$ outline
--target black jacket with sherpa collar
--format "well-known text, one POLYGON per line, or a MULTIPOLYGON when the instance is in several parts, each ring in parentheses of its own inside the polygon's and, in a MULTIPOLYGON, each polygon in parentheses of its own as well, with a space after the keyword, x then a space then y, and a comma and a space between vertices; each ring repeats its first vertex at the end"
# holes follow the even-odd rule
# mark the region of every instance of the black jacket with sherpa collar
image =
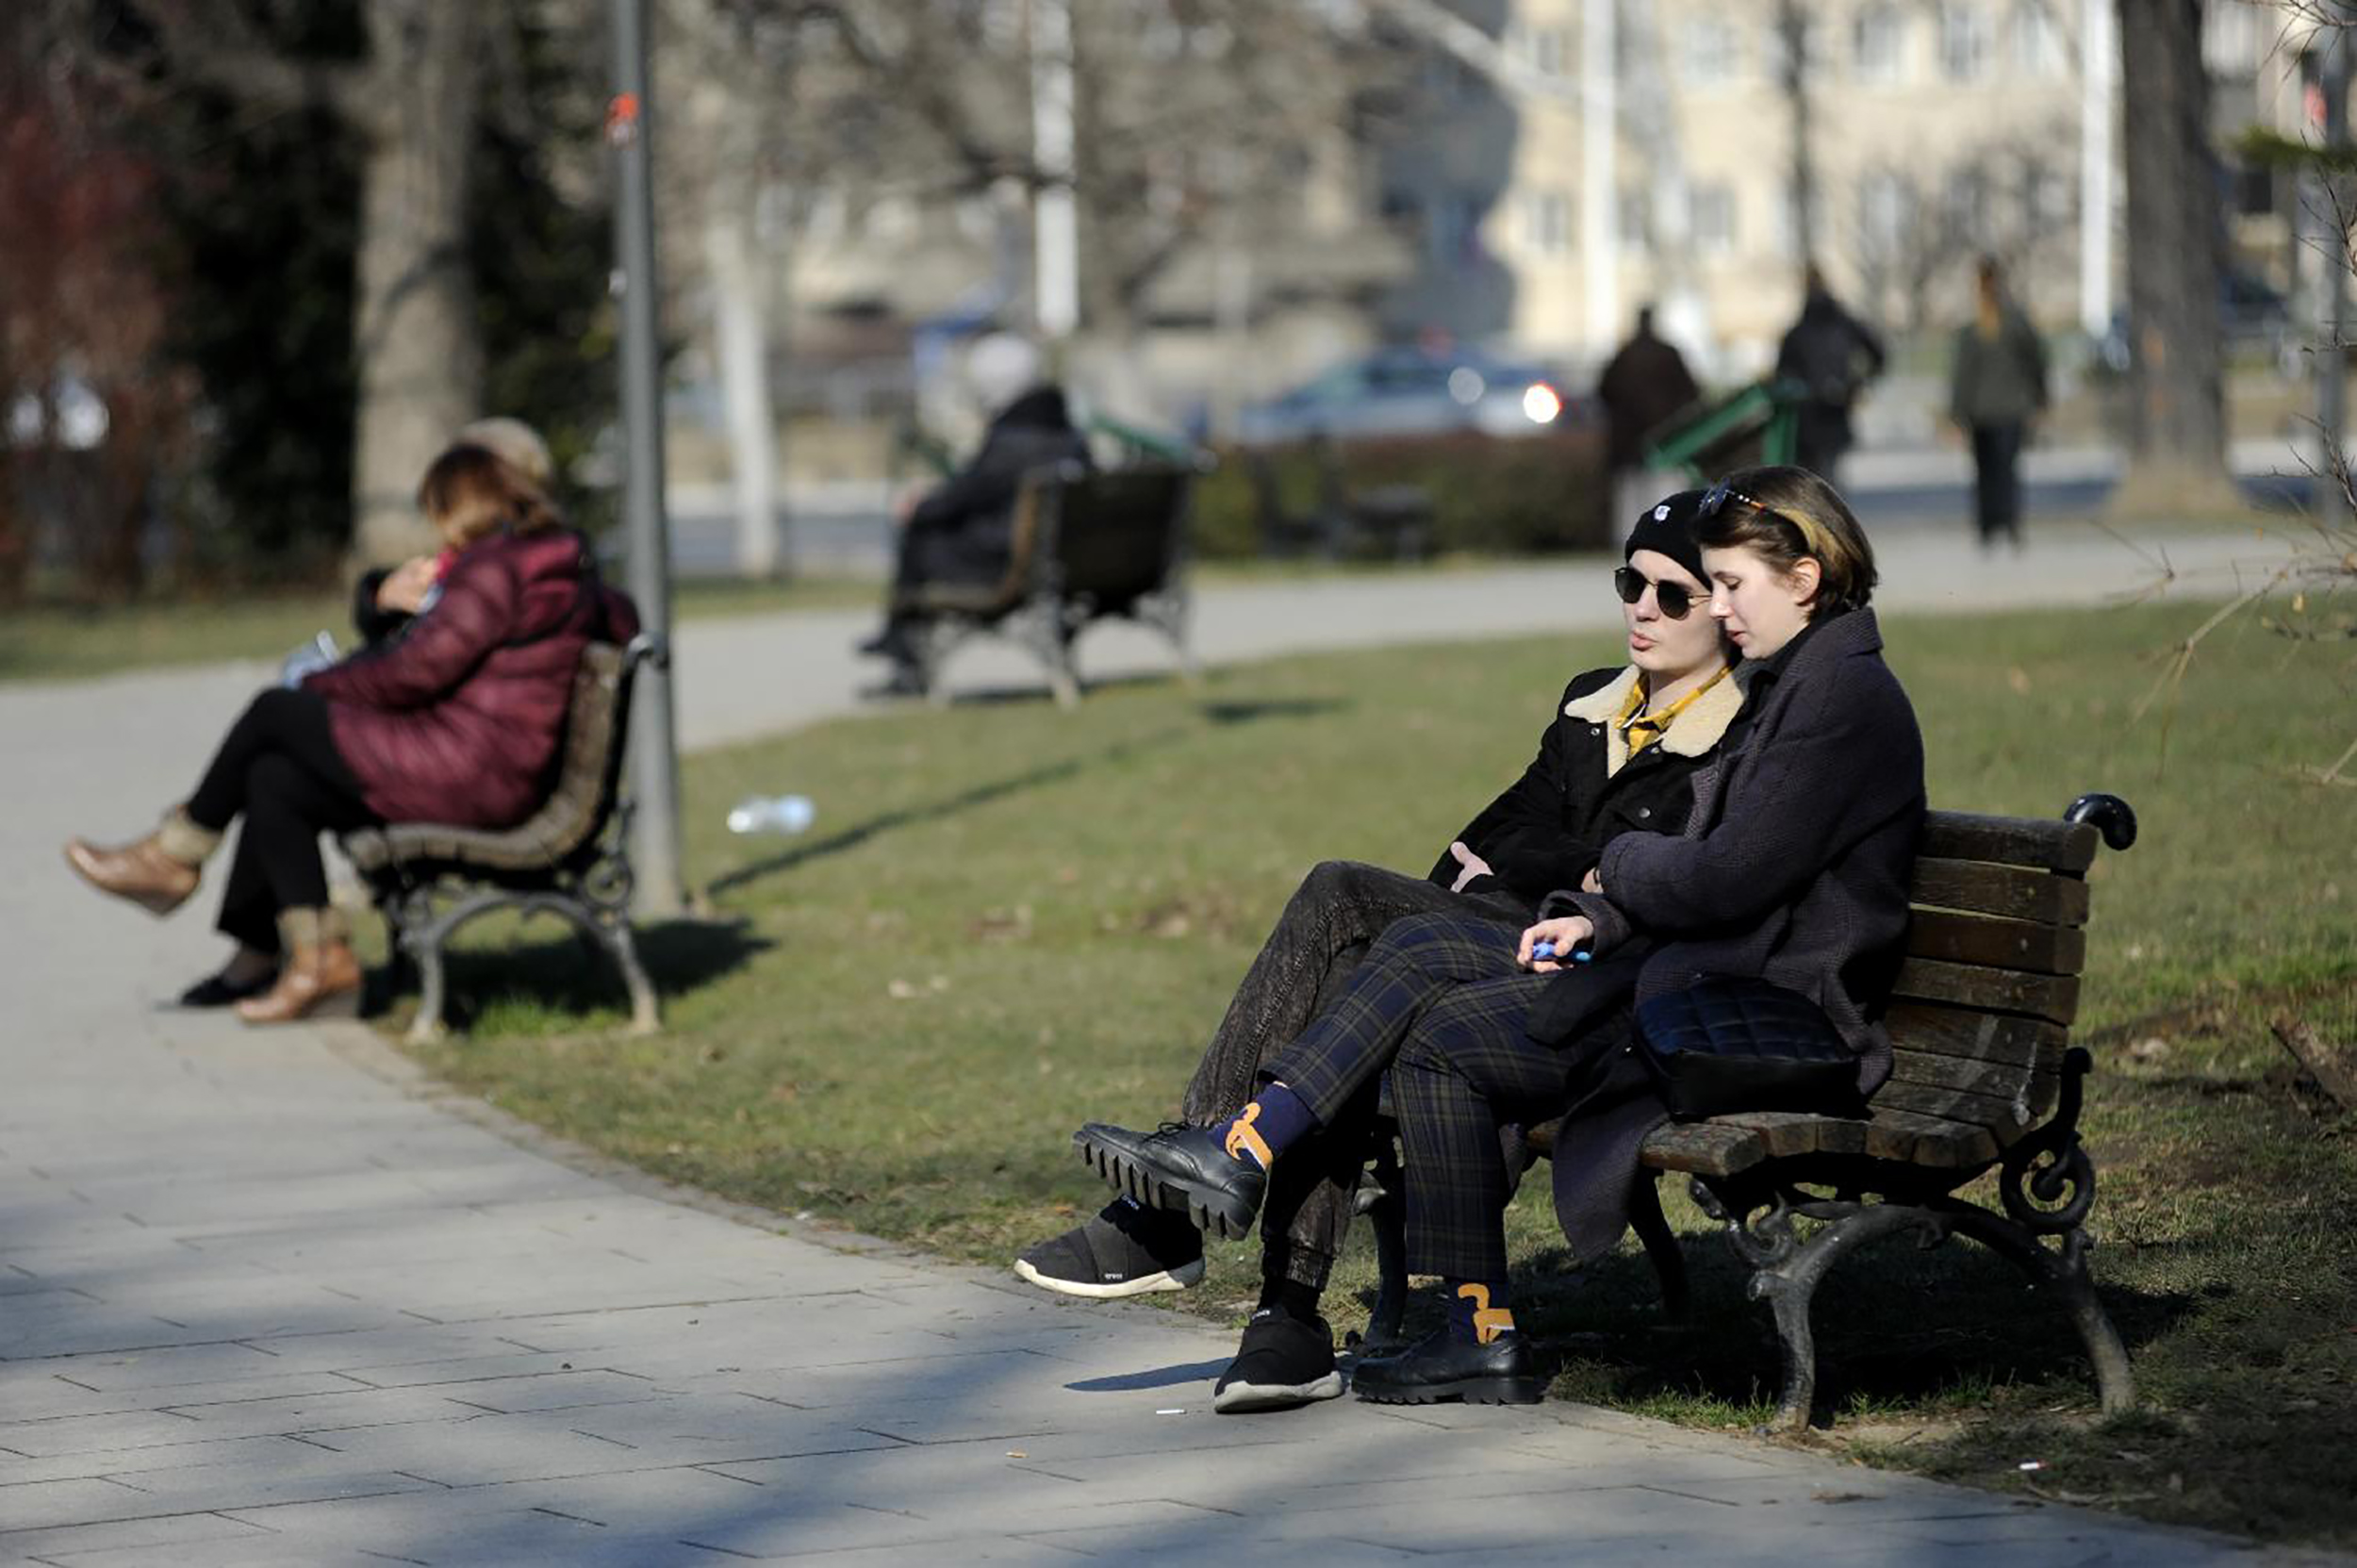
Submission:
MULTIPOLYGON (((1463 829, 1457 837, 1491 867, 1494 875, 1474 879, 1463 890, 1472 894, 1509 892, 1532 908, 1552 889, 1575 886, 1615 837, 1633 833, 1676 833, 1692 814, 1694 774, 1712 759, 1744 702, 1737 682, 1722 678, 1674 718, 1657 741, 1631 759, 1616 721, 1640 675, 1634 666, 1586 671, 1570 682, 1534 758, 1521 777, 1463 829)), ((1463 868, 1445 849, 1428 877, 1442 886, 1453 885, 1463 868)))

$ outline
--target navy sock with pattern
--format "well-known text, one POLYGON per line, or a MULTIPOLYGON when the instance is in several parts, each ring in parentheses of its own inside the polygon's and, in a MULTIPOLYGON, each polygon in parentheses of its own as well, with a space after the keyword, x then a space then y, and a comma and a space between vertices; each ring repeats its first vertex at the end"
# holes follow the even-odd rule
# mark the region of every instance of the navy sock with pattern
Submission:
POLYGON ((1234 1118, 1215 1130, 1227 1152, 1233 1158, 1250 1160, 1265 1170, 1285 1148, 1317 1128, 1319 1122, 1308 1104, 1284 1084, 1270 1084, 1234 1118))
POLYGON ((1506 1280, 1477 1281, 1444 1277, 1444 1290, 1448 1308, 1447 1327, 1451 1336, 1472 1344, 1486 1345, 1516 1329, 1509 1305, 1509 1292, 1506 1280))

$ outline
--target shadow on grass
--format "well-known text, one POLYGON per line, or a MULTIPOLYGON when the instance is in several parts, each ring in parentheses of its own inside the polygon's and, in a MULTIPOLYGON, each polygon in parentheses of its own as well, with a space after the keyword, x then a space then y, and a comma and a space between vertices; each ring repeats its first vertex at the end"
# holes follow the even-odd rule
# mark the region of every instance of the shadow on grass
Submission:
MULTIPOLYGON (((1827 1278, 1813 1300, 1819 1419, 1828 1411, 1979 1405, 1993 1387, 2042 1386, 2047 1401, 2095 1402, 2094 1376, 2084 1346, 2061 1304, 2032 1288, 2013 1264, 1960 1240, 1927 1252, 1892 1237, 1893 1244, 1860 1251, 1827 1278)), ((1573 1397, 1624 1407, 1723 1406, 1726 1419, 1751 1425, 1772 1414, 1782 1385, 1781 1349, 1772 1312, 1745 1294, 1750 1273, 1712 1232, 1681 1237, 1691 1286, 1692 1316, 1684 1326, 1667 1321, 1654 1270, 1640 1252, 1620 1250, 1578 1271, 1559 1246, 1529 1253, 1513 1271, 1515 1315, 1556 1354, 1555 1369, 1573 1397)), ((2098 1281, 2102 1302, 2131 1354, 2164 1336, 2195 1307, 2189 1295, 2155 1293, 2098 1281)), ((1412 1305, 1406 1335, 1411 1340, 1439 1319, 1435 1304, 1420 1299, 1412 1305)))
MULTIPOLYGON (((1083 773, 1182 740, 1195 732, 1191 727, 1172 726, 1087 754, 1047 764, 961 790, 934 801, 884 813, 836 833, 799 842, 780 852, 729 871, 706 884, 707 895, 718 895, 812 862, 853 850, 895 831, 936 821, 1079 776, 1083 773)), ((1204 716, 1215 724, 1234 725, 1272 718, 1310 717, 1351 705, 1334 698, 1206 703, 1204 716)))
MULTIPOLYGON (((492 1005, 516 999, 558 1016, 581 1019, 602 1011, 628 1010, 628 996, 618 970, 601 947, 559 925, 538 924, 516 928, 513 938, 494 945, 454 947, 446 951, 446 1022, 462 1032, 492 1005)), ((638 925, 634 932, 640 957, 659 995, 668 998, 685 994, 739 969, 776 943, 754 933, 748 921, 680 918, 638 925)), ((396 992, 414 992, 414 982, 397 972, 380 969, 371 980, 382 1012, 396 992)))

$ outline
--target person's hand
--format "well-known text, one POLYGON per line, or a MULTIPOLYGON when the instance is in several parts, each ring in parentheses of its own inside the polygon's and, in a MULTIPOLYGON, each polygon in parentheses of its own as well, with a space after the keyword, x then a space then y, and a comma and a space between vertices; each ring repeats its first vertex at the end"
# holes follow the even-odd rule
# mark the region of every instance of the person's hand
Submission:
POLYGON ((1495 875, 1488 863, 1473 851, 1462 841, 1452 841, 1447 851, 1458 860, 1461 870, 1448 889, 1452 892, 1462 892, 1472 881, 1479 877, 1495 875))
POLYGON ((1586 893, 1602 896, 1604 890, 1597 867, 1591 867, 1584 874, 1580 883, 1580 890, 1586 893))
POLYGON ((377 609, 387 612, 413 616, 419 613, 437 577, 437 562, 434 556, 418 556, 404 562, 389 571, 379 585, 375 599, 377 609))
POLYGON ((912 514, 933 487, 930 483, 919 480, 904 483, 894 495, 891 504, 892 517, 896 527, 905 528, 912 514))
POLYGON ((1592 939, 1594 927, 1586 916, 1571 916, 1541 921, 1523 932, 1517 956, 1518 966, 1539 973, 1554 972, 1565 966, 1564 960, 1574 948, 1592 939), (1541 941, 1550 942, 1558 958, 1533 959, 1534 947, 1541 941))

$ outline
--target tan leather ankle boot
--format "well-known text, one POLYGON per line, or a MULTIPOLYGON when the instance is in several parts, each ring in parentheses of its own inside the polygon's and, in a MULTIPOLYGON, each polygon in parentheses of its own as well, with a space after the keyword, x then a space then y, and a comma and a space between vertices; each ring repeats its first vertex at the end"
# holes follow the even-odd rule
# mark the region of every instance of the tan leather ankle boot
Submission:
POLYGON ((236 1004, 239 1016, 249 1024, 278 1024, 321 1015, 356 1016, 363 978, 361 966, 330 911, 290 910, 281 913, 280 924, 285 959, 276 982, 269 992, 236 1004))
POLYGON ((130 844, 111 849, 92 845, 79 837, 68 841, 64 853, 71 867, 91 885, 139 905, 158 916, 168 915, 185 901, 199 886, 201 864, 218 843, 221 835, 194 827, 176 810, 157 832, 130 844))

